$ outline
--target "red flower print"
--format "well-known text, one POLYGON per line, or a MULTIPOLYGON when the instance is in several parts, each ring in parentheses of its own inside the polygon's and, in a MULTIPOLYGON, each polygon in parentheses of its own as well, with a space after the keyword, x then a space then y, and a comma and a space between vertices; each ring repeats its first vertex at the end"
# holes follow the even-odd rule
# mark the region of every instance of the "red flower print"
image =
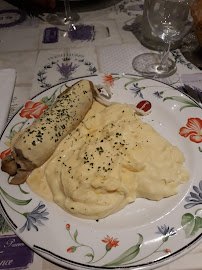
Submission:
POLYGON ((197 143, 201 143, 202 141, 202 120, 198 118, 189 118, 187 122, 186 127, 182 127, 179 132, 180 135, 186 137, 190 136, 189 137, 191 141, 197 143))
POLYGON ((72 253, 76 251, 77 247, 75 246, 73 246, 67 249, 68 254, 69 253, 72 253))
POLYGON ((36 102, 36 103, 32 101, 28 101, 25 105, 23 109, 21 110, 20 115, 22 117, 24 117, 30 119, 34 117, 34 118, 38 118, 43 112, 43 110, 47 108, 48 106, 45 104, 41 102, 36 102))
POLYGON ((3 161, 4 157, 6 157, 8 154, 9 156, 11 152, 11 148, 9 148, 5 150, 0 154, 0 157, 3 161))
POLYGON ((66 229, 69 230, 70 230, 70 224, 66 224, 66 229))
POLYGON ((119 242, 116 237, 114 240, 112 236, 111 239, 107 234, 107 238, 106 236, 102 241, 102 242, 107 243, 106 249, 109 251, 112 247, 117 247, 119 242))
POLYGON ((114 84, 114 78, 110 75, 105 74, 103 78, 103 82, 105 83, 109 83, 112 88, 114 84))
POLYGON ((171 251, 172 250, 168 249, 163 250, 166 252, 164 253, 171 253, 171 251))

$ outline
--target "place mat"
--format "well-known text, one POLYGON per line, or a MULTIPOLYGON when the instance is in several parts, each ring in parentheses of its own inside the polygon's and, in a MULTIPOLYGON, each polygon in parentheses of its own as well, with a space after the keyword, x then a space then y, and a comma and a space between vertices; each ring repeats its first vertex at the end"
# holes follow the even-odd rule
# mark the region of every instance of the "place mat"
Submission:
POLYGON ((4 127, 5 126, 7 121, 8 115, 10 108, 11 99, 13 94, 14 84, 15 86, 16 73, 15 69, 2 69, 4 70, 0 70, 0 92, 1 96, 0 101, 0 116, 1 114, 0 121, 0 132, 2 132, 4 127))
POLYGON ((201 73, 187 74, 182 74, 181 78, 183 83, 185 84, 189 84, 192 87, 197 88, 202 94, 202 73, 200 72, 201 73))
POLYGON ((27 28, 21 27, 23 28, 15 29, 6 27, 0 29, 0 41, 1 39, 0 46, 0 52, 6 52, 21 51, 34 50, 38 49, 38 36, 39 28, 37 27, 31 28, 27 28))
POLYGON ((54 26, 46 23, 41 26, 40 32, 39 49, 52 49, 68 47, 76 48, 93 46, 96 45, 101 45, 120 44, 121 40, 117 26, 115 22, 111 20, 104 20, 102 21, 85 19, 87 20, 81 20, 73 26, 76 28, 71 28, 67 29, 67 26, 54 26), (50 35, 54 37, 53 39, 50 39, 50 35))
MULTIPOLYGON (((127 44, 106 46, 104 47, 100 46, 97 50, 98 59, 100 66, 100 72, 105 73, 122 73, 137 74, 137 72, 133 69, 132 64, 133 59, 137 56, 143 53, 150 53, 148 52, 156 53, 148 49, 139 43, 132 44, 131 42, 127 44)), ((171 85, 171 84, 175 87, 179 88, 184 85, 182 79, 183 74, 189 74, 190 78, 190 84, 193 85, 193 80, 197 80, 198 76, 202 76, 202 71, 186 60, 178 49, 171 52, 170 53, 169 57, 176 63, 177 67, 177 72, 172 76, 165 78, 161 79, 155 78, 158 80, 167 84, 171 85), (193 76, 191 80, 191 74, 198 74, 197 78, 193 76), (175 82, 173 85, 173 81, 175 82)), ((188 81, 185 82, 189 85, 188 81)), ((188 76, 187 79, 188 80, 188 76)))
POLYGON ((22 52, 18 52, 0 53, 0 69, 13 68, 17 69, 16 70, 17 75, 16 80, 16 84, 31 84, 33 79, 33 68, 36 62, 37 56, 38 55, 37 51, 25 51, 27 52, 20 51, 22 52))
POLYGON ((37 61, 34 72, 34 76, 33 85, 31 93, 32 97, 33 96, 44 90, 64 81, 79 77, 91 75, 96 75, 98 72, 98 67, 97 58, 95 52, 93 48, 79 48, 81 49, 49 50, 45 51, 41 51, 38 56, 37 61))

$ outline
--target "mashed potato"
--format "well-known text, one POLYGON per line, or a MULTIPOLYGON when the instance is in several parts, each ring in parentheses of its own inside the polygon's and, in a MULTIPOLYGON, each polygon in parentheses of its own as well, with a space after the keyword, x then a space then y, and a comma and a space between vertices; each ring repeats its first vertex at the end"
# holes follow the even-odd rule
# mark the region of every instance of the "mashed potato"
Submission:
POLYGON ((51 158, 39 168, 34 170, 27 180, 27 182, 31 189, 46 200, 53 201, 69 213, 81 218, 92 219, 101 219, 118 211, 139 197, 146 198, 152 200, 161 200, 162 198, 172 196, 178 192, 178 185, 187 181, 189 177, 187 171, 182 165, 184 161, 184 156, 177 147, 172 145, 155 131, 150 125, 143 122, 136 116, 131 108, 123 104, 115 104, 106 108, 98 103, 96 101, 83 122, 61 142, 51 158))

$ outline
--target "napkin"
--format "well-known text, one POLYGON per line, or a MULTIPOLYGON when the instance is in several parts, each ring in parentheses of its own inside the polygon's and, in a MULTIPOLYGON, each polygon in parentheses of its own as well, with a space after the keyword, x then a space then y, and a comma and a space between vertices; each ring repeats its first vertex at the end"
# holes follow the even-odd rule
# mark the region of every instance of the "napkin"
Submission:
POLYGON ((12 95, 13 95, 13 91, 15 83, 16 75, 16 70, 14 69, 2 69, 4 70, 0 70, 0 133, 2 132, 4 127, 6 124, 10 107, 12 95))
POLYGON ((181 79, 182 83, 186 84, 184 85, 188 85, 192 87, 193 87, 202 93, 202 73, 196 73, 192 74, 183 74, 181 75, 181 79))

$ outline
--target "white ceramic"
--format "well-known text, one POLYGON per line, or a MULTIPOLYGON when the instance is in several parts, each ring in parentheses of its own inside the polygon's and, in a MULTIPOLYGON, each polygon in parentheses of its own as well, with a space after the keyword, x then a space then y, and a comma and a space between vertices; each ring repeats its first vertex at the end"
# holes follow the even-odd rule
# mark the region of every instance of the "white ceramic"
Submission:
MULTIPOLYGON (((112 100, 136 105, 143 100, 149 100, 152 105, 151 113, 142 120, 152 125, 156 130, 184 153, 186 160, 185 165, 190 173, 190 181, 180 186, 178 194, 157 202, 144 199, 138 199, 119 212, 106 218, 96 221, 77 218, 65 212, 57 205, 44 201, 30 190, 26 183, 20 186, 9 185, 9 179, 6 173, 0 172, 1 179, 0 188, 0 206, 2 213, 14 231, 29 247, 46 258, 62 266, 77 269, 106 269, 110 268, 129 269, 150 269, 159 267, 176 259, 188 252, 199 243, 202 237, 202 120, 202 109, 196 102, 177 90, 159 82, 130 75, 113 75, 101 74, 97 76, 85 77, 95 84, 101 84, 110 83, 113 94, 112 100)), ((79 78, 55 86, 43 92, 25 104, 13 118, 4 130, 0 143, 1 151, 1 158, 10 152, 9 143, 14 133, 30 124, 33 120, 39 116, 43 109, 52 103, 60 92, 80 79, 79 78)))

